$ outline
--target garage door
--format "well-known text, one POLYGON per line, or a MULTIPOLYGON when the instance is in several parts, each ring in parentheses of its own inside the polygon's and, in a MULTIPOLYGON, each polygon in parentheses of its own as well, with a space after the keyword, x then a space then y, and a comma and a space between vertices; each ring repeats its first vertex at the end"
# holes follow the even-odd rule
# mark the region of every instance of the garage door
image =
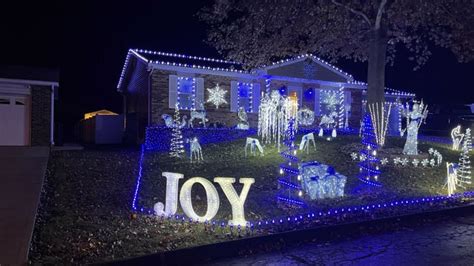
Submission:
POLYGON ((29 145, 29 130, 30 126, 29 119, 29 105, 28 96, 16 95, 0 94, 0 145, 29 145))

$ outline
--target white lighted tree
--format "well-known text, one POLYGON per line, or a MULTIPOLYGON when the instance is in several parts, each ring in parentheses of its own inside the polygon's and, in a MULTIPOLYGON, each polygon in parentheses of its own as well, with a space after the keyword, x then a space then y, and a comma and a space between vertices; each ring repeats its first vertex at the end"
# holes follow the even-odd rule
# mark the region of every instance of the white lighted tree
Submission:
POLYGON ((181 130, 182 126, 180 123, 180 115, 179 111, 178 104, 176 104, 175 112, 173 118, 174 122, 172 126, 171 140, 170 147, 170 151, 169 153, 171 157, 173 157, 180 158, 184 153, 183 137, 182 134, 181 130))
POLYGON ((419 128, 426 118, 428 113, 427 106, 424 105, 423 101, 419 102, 414 101, 411 111, 410 110, 409 102, 405 104, 407 105, 403 108, 402 113, 407 119, 407 125, 405 130, 407 131, 407 139, 403 151, 404 154, 411 155, 418 155, 418 132, 419 128))
POLYGON ((464 184, 470 184, 472 183, 471 178, 471 166, 470 157, 469 155, 472 149, 472 145, 471 132, 470 128, 467 128, 464 136, 464 140, 463 142, 461 155, 459 161, 459 168, 457 172, 457 175, 459 183, 464 184))

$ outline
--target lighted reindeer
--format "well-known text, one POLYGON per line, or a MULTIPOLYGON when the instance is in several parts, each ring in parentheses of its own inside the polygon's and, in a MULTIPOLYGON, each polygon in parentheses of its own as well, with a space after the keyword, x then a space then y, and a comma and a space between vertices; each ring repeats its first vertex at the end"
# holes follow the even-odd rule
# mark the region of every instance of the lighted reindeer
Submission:
POLYGON ((307 154, 309 151, 309 146, 310 140, 316 150, 315 138, 314 140, 314 134, 312 133, 308 133, 302 137, 302 140, 299 147, 299 150, 306 150, 307 154))
POLYGON ((263 148, 261 145, 258 139, 254 138, 247 137, 246 141, 245 150, 245 156, 247 156, 247 148, 250 147, 250 154, 252 155, 256 155, 256 149, 257 147, 262 157, 264 154, 263 148))
POLYGON ((190 113, 190 118, 188 122, 188 126, 192 128, 193 128, 193 120, 196 119, 201 119, 201 123, 202 123, 204 128, 206 127, 206 123, 208 120, 206 117, 206 112, 204 109, 202 103, 201 106, 202 111, 200 111, 192 110, 190 113))
POLYGON ((189 138, 188 140, 190 143, 190 159, 192 163, 194 157, 196 161, 200 161, 203 160, 202 150, 201 146, 198 141, 197 138, 193 138, 193 139, 189 141, 189 138))
POLYGON ((336 112, 332 112, 328 115, 323 115, 319 124, 320 129, 319 132, 318 136, 321 137, 323 137, 323 128, 324 126, 328 129, 332 127, 333 129, 332 133, 333 137, 334 137, 335 131, 336 122, 337 114, 336 112))

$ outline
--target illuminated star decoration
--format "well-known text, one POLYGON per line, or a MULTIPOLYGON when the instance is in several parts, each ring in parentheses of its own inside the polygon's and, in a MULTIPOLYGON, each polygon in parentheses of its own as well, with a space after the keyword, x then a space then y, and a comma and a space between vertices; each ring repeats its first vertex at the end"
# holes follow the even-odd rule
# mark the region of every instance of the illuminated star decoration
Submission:
POLYGON ((219 105, 224 104, 228 103, 227 102, 225 99, 225 95, 227 92, 219 87, 219 84, 215 84, 217 85, 213 88, 208 88, 207 91, 209 92, 209 96, 207 102, 207 103, 211 103, 215 105, 216 109, 218 109, 219 105))

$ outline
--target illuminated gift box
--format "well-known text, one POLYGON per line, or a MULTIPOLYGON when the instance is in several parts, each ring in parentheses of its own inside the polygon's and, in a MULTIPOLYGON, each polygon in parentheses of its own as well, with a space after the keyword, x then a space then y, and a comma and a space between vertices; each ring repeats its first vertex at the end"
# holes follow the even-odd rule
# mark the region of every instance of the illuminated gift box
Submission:
POLYGON ((317 162, 308 162, 300 165, 299 169, 301 177, 300 180, 302 188, 305 192, 312 200, 316 199, 333 198, 340 197, 344 196, 344 188, 346 183, 347 177, 336 172, 333 167, 317 162))

